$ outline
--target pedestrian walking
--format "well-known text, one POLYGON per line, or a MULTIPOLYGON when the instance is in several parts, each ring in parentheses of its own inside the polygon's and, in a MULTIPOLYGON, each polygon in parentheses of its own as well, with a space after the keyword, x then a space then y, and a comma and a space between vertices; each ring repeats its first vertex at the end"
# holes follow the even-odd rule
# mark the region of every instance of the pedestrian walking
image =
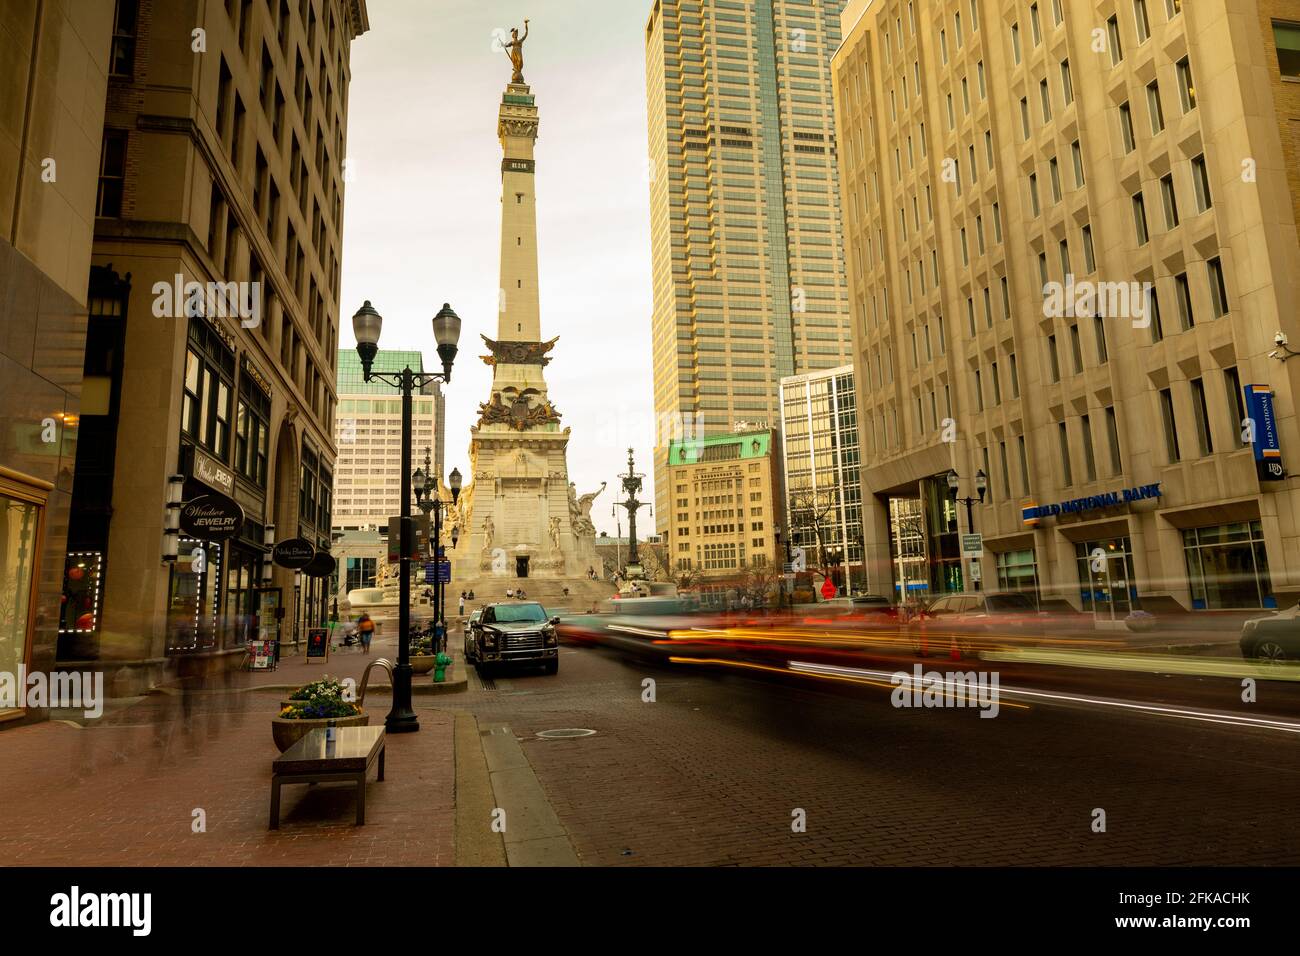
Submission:
POLYGON ((368 614, 363 613, 358 622, 358 630, 360 635, 363 654, 369 654, 371 642, 374 634, 375 624, 368 614))

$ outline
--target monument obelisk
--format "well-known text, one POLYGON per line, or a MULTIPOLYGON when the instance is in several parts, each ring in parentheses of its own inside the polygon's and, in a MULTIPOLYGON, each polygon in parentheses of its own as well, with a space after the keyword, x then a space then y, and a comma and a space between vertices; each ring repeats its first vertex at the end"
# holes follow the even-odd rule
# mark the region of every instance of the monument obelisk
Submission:
POLYGON ((470 456, 474 482, 462 497, 460 546, 454 551, 455 579, 470 584, 484 578, 582 578, 595 563, 594 528, 588 514, 595 494, 578 497, 569 481, 566 455, 570 429, 560 427, 561 416, 549 400, 544 371, 558 337, 542 341, 538 275, 534 146, 538 135, 538 108, 523 75, 523 45, 528 35, 527 20, 523 36, 516 29, 506 46, 514 71, 501 100, 497 133, 503 150, 499 309, 497 339, 482 336, 489 352, 482 360, 494 369, 490 400, 480 405, 478 423, 471 428, 470 456))

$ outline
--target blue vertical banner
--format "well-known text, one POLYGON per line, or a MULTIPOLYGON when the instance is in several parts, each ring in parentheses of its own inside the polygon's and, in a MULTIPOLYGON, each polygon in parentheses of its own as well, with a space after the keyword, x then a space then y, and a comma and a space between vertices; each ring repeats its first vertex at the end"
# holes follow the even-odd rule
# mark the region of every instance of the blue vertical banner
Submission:
POLYGON ((1267 385, 1252 384, 1244 386, 1244 391, 1247 415, 1252 425, 1253 447, 1259 481, 1282 481, 1286 474, 1283 464, 1273 404, 1273 394, 1267 385))

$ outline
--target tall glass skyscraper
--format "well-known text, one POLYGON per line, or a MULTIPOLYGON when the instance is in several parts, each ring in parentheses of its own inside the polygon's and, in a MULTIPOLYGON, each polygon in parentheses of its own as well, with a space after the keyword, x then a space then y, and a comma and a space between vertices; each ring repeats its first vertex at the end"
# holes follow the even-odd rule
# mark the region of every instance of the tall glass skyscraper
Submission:
POLYGON ((655 457, 656 499, 660 516, 673 514, 665 473, 669 441, 691 436, 698 427, 714 435, 742 426, 776 425, 780 418, 779 381, 784 376, 844 365, 850 361, 848 296, 841 225, 830 58, 840 41, 841 0, 656 0, 646 25, 646 42, 653 278, 654 403, 660 424, 655 457))

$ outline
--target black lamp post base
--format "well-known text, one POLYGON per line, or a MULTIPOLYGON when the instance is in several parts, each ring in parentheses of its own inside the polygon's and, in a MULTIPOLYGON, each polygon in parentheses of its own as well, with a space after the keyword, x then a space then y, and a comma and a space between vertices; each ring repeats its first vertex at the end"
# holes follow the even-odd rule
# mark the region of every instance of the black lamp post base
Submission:
POLYGON ((412 707, 412 669, 409 663, 399 663, 394 667, 392 676, 393 706, 385 720, 385 728, 388 733, 401 733, 416 732, 420 729, 418 719, 412 707))

